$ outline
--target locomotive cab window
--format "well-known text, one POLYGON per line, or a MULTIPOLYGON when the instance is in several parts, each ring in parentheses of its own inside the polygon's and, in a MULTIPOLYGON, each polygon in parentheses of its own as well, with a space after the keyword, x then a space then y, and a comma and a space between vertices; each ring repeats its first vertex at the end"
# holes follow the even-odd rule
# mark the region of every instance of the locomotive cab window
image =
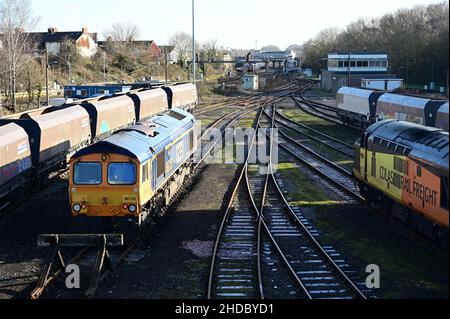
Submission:
POLYGON ((102 167, 101 163, 86 162, 74 163, 74 180, 73 180, 76 185, 97 185, 101 184, 102 180, 102 167))
POLYGON ((190 150, 193 150, 194 146, 194 133, 192 130, 189 135, 190 150))
POLYGON ((158 178, 162 176, 165 172, 165 161, 166 163, 165 157, 165 153, 163 150, 161 153, 157 155, 157 176, 158 178))
POLYGON ((141 177, 142 183, 144 183, 149 180, 149 163, 146 163, 142 168, 142 179, 141 177))
POLYGON ((422 168, 419 164, 417 167, 417 175, 418 177, 422 177, 422 168))
POLYGON ((112 185, 134 185, 136 182, 136 165, 133 163, 110 163, 108 166, 108 183, 112 185))

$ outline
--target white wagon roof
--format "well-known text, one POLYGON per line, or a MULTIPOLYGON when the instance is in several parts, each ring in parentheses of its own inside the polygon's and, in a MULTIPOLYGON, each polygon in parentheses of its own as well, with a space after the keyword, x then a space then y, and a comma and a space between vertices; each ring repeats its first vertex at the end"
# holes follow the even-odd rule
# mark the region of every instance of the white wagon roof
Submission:
POLYGON ((372 90, 361 89, 357 88, 347 87, 341 87, 343 88, 339 89, 338 94, 351 95, 368 99, 373 92, 374 94, 374 91, 372 90))
POLYGON ((430 100, 430 99, 421 98, 402 95, 396 94, 395 94, 388 93, 384 94, 379 98, 378 103, 390 103, 400 105, 423 109, 430 100))
POLYGON ((449 102, 447 102, 441 106, 438 110, 438 112, 445 113, 447 113, 448 115, 449 111, 449 102))

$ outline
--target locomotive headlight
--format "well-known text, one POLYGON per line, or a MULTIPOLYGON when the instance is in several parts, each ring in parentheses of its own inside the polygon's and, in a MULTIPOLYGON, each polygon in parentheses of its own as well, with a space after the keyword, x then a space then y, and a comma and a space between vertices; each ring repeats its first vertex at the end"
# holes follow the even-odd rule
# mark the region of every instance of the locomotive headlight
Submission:
POLYGON ((79 204, 75 204, 74 206, 73 204, 73 211, 77 212, 78 214, 81 210, 81 206, 79 204))
POLYGON ((129 205, 128 209, 131 213, 135 213, 137 210, 137 206, 133 204, 131 205, 129 205))

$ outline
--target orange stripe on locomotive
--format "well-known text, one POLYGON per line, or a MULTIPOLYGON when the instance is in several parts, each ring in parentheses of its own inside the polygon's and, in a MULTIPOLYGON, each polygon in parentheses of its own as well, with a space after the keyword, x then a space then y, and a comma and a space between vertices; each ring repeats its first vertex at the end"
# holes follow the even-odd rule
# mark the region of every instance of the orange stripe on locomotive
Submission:
POLYGON ((441 178, 433 173, 410 158, 407 158, 408 174, 403 177, 402 203, 407 207, 425 215, 438 224, 448 227, 449 225, 449 219, 448 210, 441 207, 441 178))

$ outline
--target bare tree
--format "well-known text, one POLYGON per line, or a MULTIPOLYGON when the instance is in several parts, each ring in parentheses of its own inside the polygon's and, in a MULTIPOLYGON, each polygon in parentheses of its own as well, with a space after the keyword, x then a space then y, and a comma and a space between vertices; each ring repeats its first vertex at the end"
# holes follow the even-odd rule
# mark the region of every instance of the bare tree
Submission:
POLYGON ((319 72, 322 67, 323 62, 323 58, 325 58, 329 52, 335 51, 337 46, 337 40, 340 33, 339 29, 331 28, 326 29, 322 30, 312 39, 308 41, 304 44, 303 57, 303 61, 304 65, 311 66, 314 72, 319 72))
POLYGON ((390 72, 396 73, 401 77, 405 78, 406 82, 417 84, 429 83, 428 80, 442 85, 447 82, 449 42, 449 5, 445 1, 437 4, 426 6, 420 5, 412 8, 400 9, 393 13, 388 13, 379 18, 371 19, 360 19, 348 25, 344 31, 329 29, 322 30, 316 37, 306 42, 304 46, 303 61, 305 65, 312 66, 315 71, 319 71, 323 63, 319 62, 330 52, 337 51, 384 51, 388 53, 390 72))
POLYGON ((174 46, 174 51, 177 57, 179 65, 183 67, 186 63, 187 60, 190 55, 190 51, 192 50, 192 37, 188 33, 182 32, 177 32, 171 37, 169 41, 169 45, 174 46))
POLYGON ((113 65, 121 69, 122 71, 131 72, 136 68, 137 53, 136 46, 133 42, 139 37, 140 31, 137 25, 130 23, 114 23, 109 30, 105 31, 104 36, 107 40, 104 48, 111 56, 113 65))
POLYGON ((104 32, 104 37, 109 40, 113 42, 130 42, 137 39, 139 37, 140 33, 139 27, 135 24, 131 23, 122 23, 118 22, 113 24, 111 28, 104 32))
POLYGON ((3 70, 8 76, 9 93, 12 99, 11 104, 14 111, 16 110, 16 88, 17 76, 23 65, 21 62, 26 47, 29 43, 29 35, 23 31, 33 29, 38 22, 38 18, 33 16, 30 0, 4 0, 0 5, 0 32, 2 45, 6 58, 6 70, 3 70))
POLYGON ((208 60, 214 60, 217 54, 218 50, 218 41, 215 37, 215 39, 211 39, 207 41, 204 45, 204 50, 206 53, 208 60))

